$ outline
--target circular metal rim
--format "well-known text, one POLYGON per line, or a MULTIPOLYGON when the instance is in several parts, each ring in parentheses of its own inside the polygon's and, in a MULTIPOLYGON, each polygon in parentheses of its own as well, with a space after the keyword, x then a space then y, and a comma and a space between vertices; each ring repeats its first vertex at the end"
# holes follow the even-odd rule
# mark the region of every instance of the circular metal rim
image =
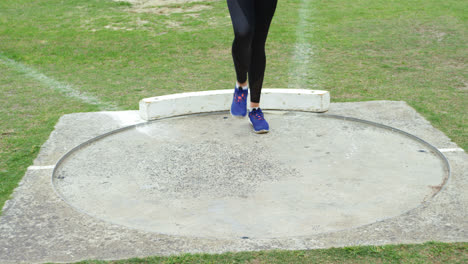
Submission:
MULTIPOLYGON (((383 218, 370 223, 360 225, 333 231, 323 232, 309 235, 281 237, 249 237, 250 240, 275 240, 301 238, 309 238, 313 236, 331 233, 335 233, 359 228, 398 217, 414 211, 428 203, 444 189, 451 176, 451 168, 448 160, 438 148, 419 137, 405 131, 389 126, 375 122, 357 118, 338 115, 297 110, 271 109, 265 109, 268 111, 278 111, 301 112, 311 113, 323 118, 329 118, 360 123, 377 127, 397 133, 419 142, 431 149, 442 161, 445 167, 445 174, 440 189, 427 199, 422 202, 415 207, 396 215, 383 218)), ((56 195, 69 206, 75 210, 81 213, 103 222, 108 223, 132 230, 136 230, 151 233, 175 237, 186 237, 202 239, 213 239, 217 240, 222 239, 235 240, 246 238, 223 237, 221 238, 217 237, 201 236, 179 235, 161 232, 151 231, 128 226, 108 220, 102 219, 83 210, 75 206, 67 200, 57 188, 55 184, 56 174, 57 170, 60 166, 69 156, 87 146, 101 139, 123 131, 167 119, 186 116, 207 115, 214 114, 227 113, 230 111, 212 111, 214 112, 193 113, 160 118, 131 125, 110 131, 90 139, 74 147, 60 158, 55 165, 51 177, 51 185, 56 195)))

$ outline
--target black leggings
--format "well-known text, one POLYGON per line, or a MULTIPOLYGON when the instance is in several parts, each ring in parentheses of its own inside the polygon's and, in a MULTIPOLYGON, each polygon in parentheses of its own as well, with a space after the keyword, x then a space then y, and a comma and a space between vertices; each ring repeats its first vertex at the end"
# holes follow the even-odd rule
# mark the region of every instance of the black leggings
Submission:
POLYGON ((227 0, 227 2, 233 26, 235 36, 232 47, 232 54, 238 82, 242 83, 246 82, 248 72, 249 81, 249 85, 251 92, 251 102, 256 103, 260 103, 260 97, 263 81, 266 63, 265 50, 265 43, 267 38, 269 27, 277 5, 277 0, 227 0))

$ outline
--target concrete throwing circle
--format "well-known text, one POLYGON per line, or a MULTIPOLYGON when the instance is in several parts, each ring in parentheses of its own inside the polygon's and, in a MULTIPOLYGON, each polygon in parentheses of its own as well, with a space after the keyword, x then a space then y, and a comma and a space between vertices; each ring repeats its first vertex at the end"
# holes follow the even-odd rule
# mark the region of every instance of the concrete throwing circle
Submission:
POLYGON ((272 128, 270 133, 261 135, 253 134, 247 119, 232 118, 228 113, 197 114, 164 119, 128 127, 90 141, 74 149, 61 159, 54 170, 53 185, 64 200, 77 209, 99 219, 137 229, 171 235, 225 238, 273 238, 303 236, 346 229, 371 223, 407 212, 433 196, 442 186, 450 172, 443 155, 430 145, 398 131, 374 125, 305 112, 267 111, 266 117, 272 128))

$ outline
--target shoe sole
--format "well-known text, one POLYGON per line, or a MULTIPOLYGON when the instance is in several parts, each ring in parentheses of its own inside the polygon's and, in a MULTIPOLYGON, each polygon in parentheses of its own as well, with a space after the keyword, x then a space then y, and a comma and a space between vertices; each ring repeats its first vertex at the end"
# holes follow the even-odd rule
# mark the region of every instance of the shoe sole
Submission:
POLYGON ((254 133, 259 134, 265 134, 269 132, 269 130, 265 130, 255 131, 254 129, 254 133))

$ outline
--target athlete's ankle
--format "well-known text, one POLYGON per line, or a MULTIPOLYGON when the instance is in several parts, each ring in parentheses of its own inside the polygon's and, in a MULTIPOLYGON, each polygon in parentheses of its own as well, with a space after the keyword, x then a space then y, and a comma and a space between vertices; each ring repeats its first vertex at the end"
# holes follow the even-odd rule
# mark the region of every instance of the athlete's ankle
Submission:
POLYGON ((247 87, 248 85, 248 83, 247 82, 241 83, 240 83, 237 81, 236 80, 237 87, 247 87))

